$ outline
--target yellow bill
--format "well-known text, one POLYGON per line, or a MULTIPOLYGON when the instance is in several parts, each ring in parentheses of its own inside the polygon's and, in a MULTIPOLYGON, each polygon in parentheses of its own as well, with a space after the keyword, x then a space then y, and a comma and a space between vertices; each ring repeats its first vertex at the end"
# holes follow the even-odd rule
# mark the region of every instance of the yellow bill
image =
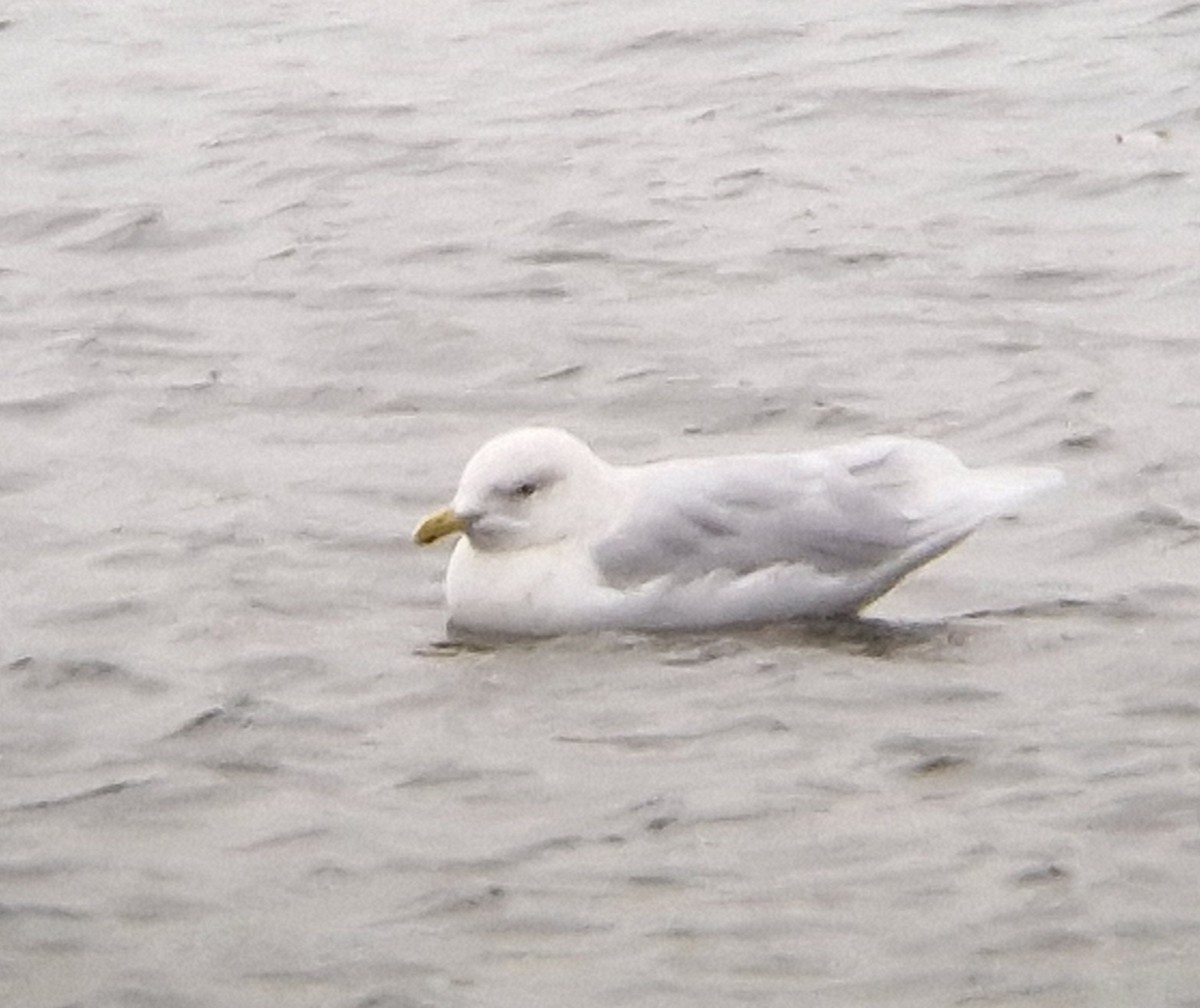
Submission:
POLYGON ((450 534, 465 531, 465 526, 456 513, 450 508, 445 508, 426 517, 418 526, 413 534, 413 538, 416 543, 423 546, 428 545, 450 534))

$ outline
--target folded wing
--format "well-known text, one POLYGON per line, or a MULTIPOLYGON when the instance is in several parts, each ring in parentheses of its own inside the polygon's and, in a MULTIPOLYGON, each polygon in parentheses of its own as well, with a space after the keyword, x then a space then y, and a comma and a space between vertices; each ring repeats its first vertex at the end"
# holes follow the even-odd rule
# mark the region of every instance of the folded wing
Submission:
POLYGON ((745 576, 778 565, 800 565, 823 577, 855 580, 883 591, 903 575, 954 544, 983 521, 1060 479, 1053 470, 1024 468, 968 470, 950 451, 928 441, 879 437, 820 451, 693 460, 649 465, 633 471, 634 490, 631 509, 594 546, 594 558, 602 577, 614 587, 627 587, 663 578, 686 582, 719 571, 745 576))

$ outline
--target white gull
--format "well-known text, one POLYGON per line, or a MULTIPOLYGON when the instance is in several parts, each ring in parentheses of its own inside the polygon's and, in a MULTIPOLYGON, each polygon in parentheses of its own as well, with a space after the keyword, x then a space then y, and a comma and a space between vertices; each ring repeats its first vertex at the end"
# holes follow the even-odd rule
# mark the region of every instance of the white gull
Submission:
POLYGON ((422 545, 462 532, 451 558, 445 582, 451 629, 474 633, 541 636, 596 629, 695 630, 721 626, 852 615, 888 591, 910 572, 952 547, 988 518, 1003 514, 1032 494, 1061 482, 1057 470, 1031 467, 966 468, 951 451, 930 441, 884 436, 803 452, 681 459, 634 466, 608 465, 580 440, 558 428, 522 428, 498 436, 479 449, 464 470, 451 506, 424 519, 413 536, 422 545))

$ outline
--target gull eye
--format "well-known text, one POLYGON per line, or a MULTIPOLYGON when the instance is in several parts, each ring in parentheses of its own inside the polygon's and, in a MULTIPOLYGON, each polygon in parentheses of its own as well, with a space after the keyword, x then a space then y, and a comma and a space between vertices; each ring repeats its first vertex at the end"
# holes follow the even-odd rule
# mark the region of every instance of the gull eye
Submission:
POLYGON ((537 493, 546 489, 561 479, 561 475, 553 469, 543 469, 532 472, 524 479, 518 482, 513 482, 502 487, 500 491, 505 497, 511 500, 527 500, 537 493))
POLYGON ((512 488, 511 495, 515 498, 524 499, 532 496, 539 488, 538 484, 532 481, 525 481, 512 488))

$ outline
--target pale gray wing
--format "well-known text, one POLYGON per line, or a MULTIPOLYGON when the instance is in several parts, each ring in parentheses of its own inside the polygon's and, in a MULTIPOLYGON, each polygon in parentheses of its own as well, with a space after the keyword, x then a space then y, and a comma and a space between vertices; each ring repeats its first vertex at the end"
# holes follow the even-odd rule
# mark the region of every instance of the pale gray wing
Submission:
POLYGON ((933 444, 888 438, 874 438, 828 450, 787 455, 761 455, 657 464, 634 472, 635 491, 631 511, 594 546, 594 558, 602 576, 611 584, 626 586, 664 576, 691 579, 719 569, 745 573, 777 564, 804 564, 830 574, 865 570, 887 562, 935 533, 944 537, 952 524, 964 523, 964 534, 979 518, 954 513, 963 494, 952 485, 966 470, 951 453, 933 444))

